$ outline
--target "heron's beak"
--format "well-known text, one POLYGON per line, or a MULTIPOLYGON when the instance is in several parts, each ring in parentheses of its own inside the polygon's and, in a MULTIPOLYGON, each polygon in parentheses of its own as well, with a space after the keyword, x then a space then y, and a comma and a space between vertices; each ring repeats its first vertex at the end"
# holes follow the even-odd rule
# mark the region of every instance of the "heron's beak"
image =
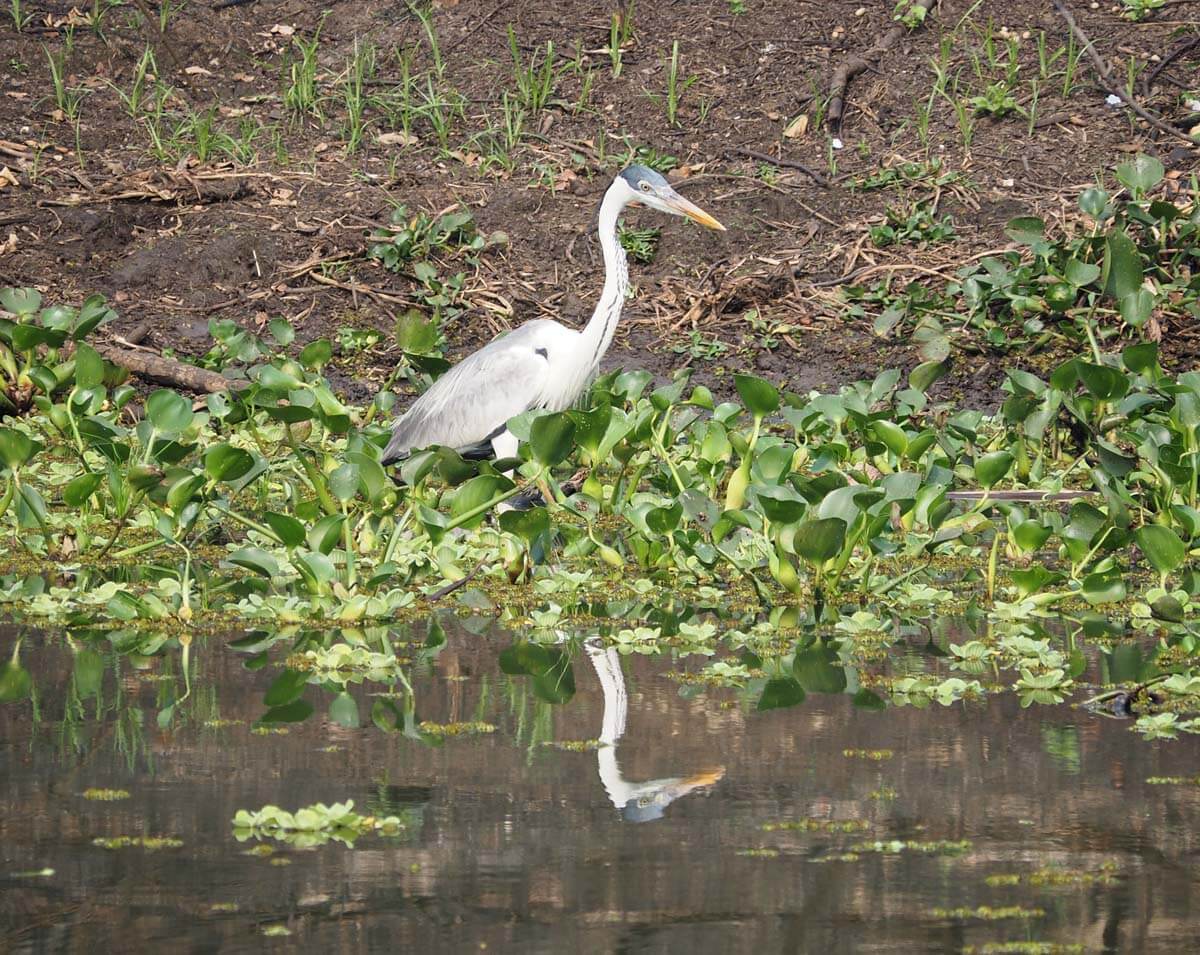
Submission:
POLYGON ((716 768, 700 772, 692 775, 681 780, 681 784, 691 789, 714 784, 723 778, 725 771, 724 767, 716 767, 716 768))
POLYGON ((726 229, 719 221, 696 205, 680 195, 676 193, 664 200, 669 207, 680 214, 708 228, 719 231, 726 231, 726 229))

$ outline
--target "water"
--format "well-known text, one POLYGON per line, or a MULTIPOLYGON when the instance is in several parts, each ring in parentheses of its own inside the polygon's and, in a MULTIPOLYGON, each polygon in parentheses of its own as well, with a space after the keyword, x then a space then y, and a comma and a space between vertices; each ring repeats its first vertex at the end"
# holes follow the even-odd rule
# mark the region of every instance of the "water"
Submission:
MULTIPOLYGON (((280 735, 251 732, 277 668, 250 669, 218 640, 195 644, 192 709, 165 732, 155 724, 165 685, 177 685, 178 656, 151 659, 142 671, 108 654, 99 697, 71 702, 76 663, 64 639, 27 633, 20 658, 36 685, 37 719, 30 701, 0 705, 0 950, 18 952, 446 951, 451 952, 945 952, 1029 940, 1108 952, 1182 952, 1200 949, 1195 866, 1200 786, 1147 784, 1147 778, 1197 774, 1197 739, 1144 743, 1123 722, 1064 707, 1021 707, 1011 694, 981 704, 871 711, 854 708, 848 695, 812 695, 799 707, 757 713, 724 689, 687 696, 668 672, 698 662, 609 654, 577 645, 570 669, 577 692, 560 706, 538 700, 530 677, 505 675, 497 661, 514 636, 495 629, 475 635, 449 621, 447 646, 427 669, 411 673, 419 719, 442 723, 487 721, 495 733, 453 737, 437 748, 375 728, 345 729, 324 717, 330 695, 309 686, 318 714, 280 735), (288 808, 349 798, 360 810, 399 815, 408 827, 397 839, 374 834, 305 851, 276 841, 273 855, 249 854, 230 829, 235 811, 275 804, 288 808), (848 851, 855 843, 970 842, 960 853, 848 851), (1048 866, 1074 873, 1066 885, 988 884, 988 876, 1027 876, 1048 866), (179 848, 101 848, 94 838, 166 835, 183 841, 179 848), (1042 910, 1044 914, 989 920, 934 911, 982 907, 1042 910), (128 790, 131 798, 106 803, 81 797, 92 787, 128 790), (613 739, 616 746, 576 751, 542 743, 613 739), (762 827, 802 819, 815 832, 762 827), (826 832, 831 820, 862 831, 826 832)), ((7 660, 16 636, 0 630, 0 651, 7 660)), ((371 684, 354 690, 365 719, 371 684)))

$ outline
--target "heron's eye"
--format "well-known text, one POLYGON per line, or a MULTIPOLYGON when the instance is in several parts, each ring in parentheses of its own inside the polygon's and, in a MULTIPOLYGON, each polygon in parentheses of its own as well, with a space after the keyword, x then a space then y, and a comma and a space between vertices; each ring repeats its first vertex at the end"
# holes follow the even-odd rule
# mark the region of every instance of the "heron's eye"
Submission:
POLYGON ((639 185, 640 190, 645 193, 649 193, 651 190, 651 185, 649 182, 642 180, 639 185))

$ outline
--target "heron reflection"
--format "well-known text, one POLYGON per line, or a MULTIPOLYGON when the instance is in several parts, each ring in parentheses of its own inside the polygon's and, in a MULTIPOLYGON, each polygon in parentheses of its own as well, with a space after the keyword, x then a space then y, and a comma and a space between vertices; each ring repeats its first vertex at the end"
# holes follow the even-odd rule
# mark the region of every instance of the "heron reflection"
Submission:
POLYGON ((617 745, 625 730, 628 700, 619 654, 615 648, 605 648, 599 641, 589 640, 584 645, 601 684, 604 700, 602 731, 599 738, 601 745, 597 751, 598 769, 601 781, 610 799, 627 822, 645 822, 661 818, 670 804, 681 797, 719 781, 725 774, 725 767, 717 767, 683 777, 673 777, 640 782, 627 781, 622 774, 617 757, 617 745))

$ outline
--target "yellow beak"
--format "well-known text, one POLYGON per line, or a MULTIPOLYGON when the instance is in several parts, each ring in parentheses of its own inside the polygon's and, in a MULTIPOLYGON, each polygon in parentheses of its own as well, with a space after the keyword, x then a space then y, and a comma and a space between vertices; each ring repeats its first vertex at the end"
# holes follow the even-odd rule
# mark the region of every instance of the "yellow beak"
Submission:
POLYGON ((671 207, 692 220, 708 228, 719 231, 728 231, 719 221, 696 205, 678 194, 674 194, 665 200, 671 207))

